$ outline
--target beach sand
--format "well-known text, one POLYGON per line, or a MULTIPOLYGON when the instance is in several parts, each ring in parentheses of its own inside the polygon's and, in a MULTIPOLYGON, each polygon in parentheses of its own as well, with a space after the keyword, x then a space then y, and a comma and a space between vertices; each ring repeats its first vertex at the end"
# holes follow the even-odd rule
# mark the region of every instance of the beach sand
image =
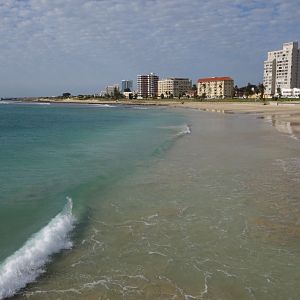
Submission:
POLYGON ((243 103, 221 102, 200 102, 196 103, 189 102, 181 104, 174 104, 174 107, 182 107, 196 109, 210 112, 227 113, 234 113, 255 114, 262 118, 270 120, 277 129, 279 131, 284 133, 295 134, 300 134, 300 102, 293 102, 289 103, 279 102, 271 102, 265 105, 261 102, 255 103, 243 103))

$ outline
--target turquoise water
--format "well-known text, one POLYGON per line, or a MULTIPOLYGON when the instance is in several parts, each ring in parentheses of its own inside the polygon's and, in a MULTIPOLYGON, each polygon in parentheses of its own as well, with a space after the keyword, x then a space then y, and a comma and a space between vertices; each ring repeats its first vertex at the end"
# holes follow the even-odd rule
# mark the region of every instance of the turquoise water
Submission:
POLYGON ((131 173, 139 162, 148 159, 173 140, 173 136, 185 129, 184 117, 176 116, 164 110, 146 109, 102 106, 48 105, 34 105, 16 104, 14 105, 0 105, 0 164, 1 168, 0 177, 0 236, 1 240, 0 249, 0 261, 2 261, 24 245, 31 236, 47 225, 51 219, 61 212, 67 202, 66 197, 72 197, 74 206, 73 210, 79 224, 87 210, 90 199, 93 195, 93 189, 108 186, 113 187, 115 181, 131 173))
POLYGON ((285 299, 299 299, 300 231, 300 168, 299 141, 296 136, 277 132, 270 122, 252 115, 236 115, 177 109, 97 106, 33 105, 0 105, 1 151, 0 252, 2 263, 0 269, 0 299, 15 294, 14 299, 285 299))

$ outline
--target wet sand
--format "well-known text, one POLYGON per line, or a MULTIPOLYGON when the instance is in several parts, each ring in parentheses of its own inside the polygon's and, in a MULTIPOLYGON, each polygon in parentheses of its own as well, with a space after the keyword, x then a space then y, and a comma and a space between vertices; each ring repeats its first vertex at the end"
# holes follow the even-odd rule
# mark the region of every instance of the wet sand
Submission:
POLYGON ((185 102, 182 104, 171 104, 171 106, 188 108, 211 112, 226 113, 232 113, 255 114, 260 118, 264 118, 270 120, 273 124, 280 132, 292 134, 300 134, 300 102, 271 102, 265 105, 261 102, 257 103, 246 103, 218 102, 185 102))

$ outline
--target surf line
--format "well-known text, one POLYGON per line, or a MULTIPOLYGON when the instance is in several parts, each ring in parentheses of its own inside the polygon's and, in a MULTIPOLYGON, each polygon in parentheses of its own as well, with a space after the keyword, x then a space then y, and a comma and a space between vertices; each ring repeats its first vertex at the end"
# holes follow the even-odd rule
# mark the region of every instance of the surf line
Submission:
POLYGON ((72 213, 72 199, 67 196, 67 203, 62 211, 53 218, 48 224, 35 234, 18 250, 4 261, 0 266, 0 299, 13 296, 16 292, 25 287, 29 283, 34 281, 40 275, 45 272, 45 266, 51 259, 51 255, 59 252, 64 249, 70 249, 73 245, 69 235, 73 228, 74 228, 75 218, 72 213))

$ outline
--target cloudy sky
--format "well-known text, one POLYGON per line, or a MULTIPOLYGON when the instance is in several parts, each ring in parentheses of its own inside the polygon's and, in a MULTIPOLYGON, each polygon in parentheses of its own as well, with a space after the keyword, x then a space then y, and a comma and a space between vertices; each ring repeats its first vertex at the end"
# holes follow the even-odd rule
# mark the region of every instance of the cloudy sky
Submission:
POLYGON ((108 84, 118 83, 123 79, 132 79, 136 82, 136 75, 153 72, 157 73, 161 78, 172 76, 190 77, 195 82, 199 77, 231 75, 239 86, 249 83, 259 83, 262 79, 263 63, 269 50, 281 49, 283 42, 300 40, 300 0, 141 0, 0 0, 0 97, 51 95, 58 95, 68 91, 74 94, 98 92, 108 84))

